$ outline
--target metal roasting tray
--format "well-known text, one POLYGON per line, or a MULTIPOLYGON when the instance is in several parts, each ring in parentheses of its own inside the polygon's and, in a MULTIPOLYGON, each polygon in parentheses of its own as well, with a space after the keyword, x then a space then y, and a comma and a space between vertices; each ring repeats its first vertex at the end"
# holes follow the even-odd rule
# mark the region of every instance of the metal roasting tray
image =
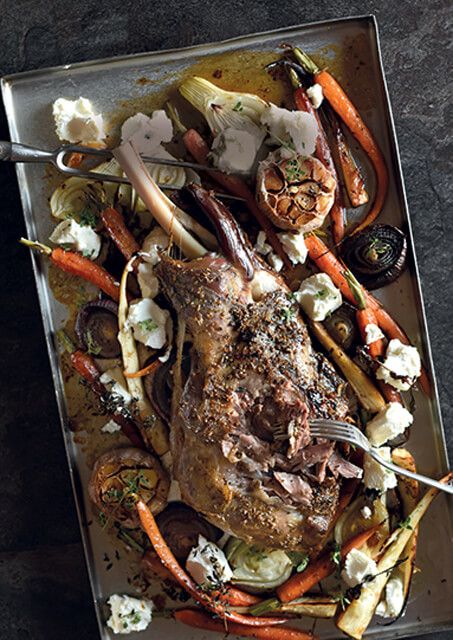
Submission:
MULTIPOLYGON (((89 97, 104 114, 114 113, 128 99, 136 100, 170 86, 177 81, 182 71, 203 58, 233 51, 277 51, 282 42, 295 43, 311 53, 322 51, 327 58, 347 45, 353 49, 360 44, 361 58, 367 69, 359 77, 353 63, 345 64, 340 73, 341 79, 373 131, 386 157, 391 176, 389 192, 381 220, 401 226, 412 236, 393 120, 382 66, 376 20, 372 15, 310 24, 237 38, 223 42, 76 64, 17 74, 2 79, 2 90, 12 140, 44 148, 57 146, 51 110, 51 103, 59 97, 89 97), (144 76, 150 81, 142 84, 136 81, 144 76)), ((104 624, 107 612, 105 602, 111 593, 132 593, 127 580, 131 564, 123 559, 107 571, 104 554, 114 557, 115 547, 112 540, 93 518, 86 492, 89 471, 81 445, 76 443, 68 423, 68 408, 54 335, 67 319, 67 308, 56 301, 49 286, 46 261, 32 254, 33 265, 61 423, 100 634, 103 640, 114 637, 104 624)), ((366 637, 383 639, 403 637, 453 627, 453 571, 451 503, 441 494, 423 519, 416 563, 420 569, 414 579, 409 606, 405 616, 389 627, 374 623, 366 637)), ((378 294, 421 351, 424 361, 433 378, 433 366, 412 240, 408 270, 399 280, 378 294)), ((419 391, 415 392, 417 409, 408 446, 415 456, 422 473, 439 477, 449 468, 435 382, 431 401, 419 391)), ((28 236, 46 241, 53 225, 48 210, 49 183, 44 180, 45 170, 41 165, 23 164, 16 167, 28 236)), ((165 638, 173 640, 199 640, 218 635, 191 629, 168 619, 156 618, 145 633, 131 634, 131 638, 165 638)), ((331 621, 317 623, 316 630, 324 640, 341 636, 331 621)), ((310 628, 311 620, 302 620, 300 628, 310 628)))

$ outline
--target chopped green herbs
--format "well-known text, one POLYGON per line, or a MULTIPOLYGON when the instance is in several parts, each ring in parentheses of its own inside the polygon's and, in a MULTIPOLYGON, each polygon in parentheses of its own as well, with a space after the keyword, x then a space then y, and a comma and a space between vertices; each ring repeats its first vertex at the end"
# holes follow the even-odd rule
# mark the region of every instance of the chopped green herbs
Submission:
POLYGON ((341 551, 340 546, 336 541, 331 556, 331 558, 334 564, 339 568, 341 567, 341 551))
POLYGON ((286 163, 285 171, 285 175, 288 182, 298 182, 302 180, 306 173, 301 167, 297 158, 290 160, 286 163))
POLYGON ((98 215, 92 209, 86 208, 81 210, 79 214, 79 224, 82 226, 88 226, 92 228, 96 228, 99 222, 98 215))
POLYGON ((294 318, 296 313, 296 308, 293 306, 289 307, 285 307, 280 309, 281 317, 282 315, 283 320, 287 322, 294 318))
POLYGON ((85 336, 87 345, 87 350, 90 355, 96 356, 100 354, 102 350, 102 348, 95 340, 93 336, 91 331, 88 329, 85 336))
POLYGON ((241 100, 238 100, 236 104, 233 107, 233 111, 238 112, 242 112, 243 110, 243 106, 241 100))
POLYGON ((144 331, 148 332, 152 332, 159 328, 156 322, 150 318, 138 322, 139 327, 144 331))
POLYGON ((322 300, 327 298, 329 294, 329 290, 327 288, 323 288, 316 293, 314 297, 317 299, 321 299, 322 300))

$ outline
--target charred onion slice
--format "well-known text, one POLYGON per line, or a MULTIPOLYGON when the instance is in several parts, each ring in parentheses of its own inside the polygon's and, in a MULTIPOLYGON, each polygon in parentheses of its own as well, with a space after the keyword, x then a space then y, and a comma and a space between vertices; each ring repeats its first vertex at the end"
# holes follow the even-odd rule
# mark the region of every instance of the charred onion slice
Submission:
POLYGON ((369 289, 376 289, 391 283, 399 277, 405 267, 407 254, 407 240, 405 234, 399 229, 390 225, 379 224, 371 226, 358 234, 348 237, 342 245, 341 251, 344 261, 353 272, 359 281, 369 289))
POLYGON ((356 311, 351 305, 344 303, 343 305, 327 317, 324 322, 325 327, 336 343, 342 347, 345 351, 349 352, 358 341, 359 336, 356 323, 356 311))
POLYGON ((166 504, 170 483, 169 477, 157 459, 149 453, 135 448, 124 448, 110 451, 102 455, 95 463, 88 487, 90 499, 105 515, 109 519, 117 521, 127 527, 139 527, 139 519, 134 506, 134 495, 138 495, 142 500, 146 502, 152 513, 156 514, 163 510, 166 504))
POLYGON ((104 300, 95 300, 82 305, 79 310, 76 321, 75 328, 77 335, 82 347, 95 357, 108 358, 114 358, 120 356, 120 346, 117 338, 118 330, 118 305, 112 300, 102 299, 104 300))
POLYGON ((165 510, 160 513, 156 519, 156 521, 165 540, 175 556, 179 560, 185 560, 193 547, 197 546, 198 542, 198 537, 200 534, 210 541, 217 541, 221 536, 222 532, 216 527, 212 525, 205 520, 192 508, 179 502, 173 502, 168 505, 165 510))
POLYGON ((274 153, 259 165, 257 177, 257 197, 260 207, 275 225, 282 229, 307 232, 316 229, 322 225, 333 204, 335 195, 336 181, 329 170, 316 158, 309 156, 297 156, 287 159, 281 159, 274 153))

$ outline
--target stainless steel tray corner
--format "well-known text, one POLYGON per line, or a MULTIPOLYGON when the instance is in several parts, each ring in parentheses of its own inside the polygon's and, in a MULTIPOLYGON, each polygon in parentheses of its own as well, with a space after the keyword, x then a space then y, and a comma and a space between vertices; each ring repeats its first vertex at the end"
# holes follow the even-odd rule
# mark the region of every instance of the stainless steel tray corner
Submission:
MULTIPOLYGON (((412 251, 409 269, 398 282, 385 289, 382 297, 419 347, 434 382, 432 400, 417 392, 416 419, 409 445, 418 460, 420 471, 439 476, 448 468, 447 455, 416 261, 394 124, 382 65, 376 19, 370 15, 295 26, 237 38, 222 42, 76 64, 11 75, 2 79, 2 91, 12 140, 44 148, 56 145, 50 105, 56 98, 85 96, 94 100, 104 114, 122 110, 121 102, 130 98, 137 105, 142 98, 177 81, 180 74, 201 59, 233 51, 277 51, 281 42, 293 42, 313 53, 327 47, 341 49, 345 43, 358 43, 369 72, 361 80, 361 90, 372 99, 359 107, 380 142, 387 160, 391 176, 389 194, 381 220, 404 226, 410 235, 412 251), (151 78, 152 84, 138 85, 136 80, 141 77, 151 78)), ((46 263, 34 254, 32 260, 64 439, 100 634, 106 640, 113 637, 104 624, 104 603, 111 593, 132 591, 126 580, 129 564, 118 563, 108 572, 102 559, 105 552, 115 553, 111 540, 92 519, 86 488, 89 471, 82 452, 68 427, 68 407, 54 339, 55 332, 65 320, 65 308, 54 299, 48 283, 46 263)), ((453 627, 453 556, 451 552, 452 526, 452 506, 444 496, 439 496, 422 524, 417 563, 422 570, 414 582, 410 606, 405 616, 389 627, 376 625, 370 628, 367 637, 385 640, 453 627)), ((47 190, 43 169, 35 165, 17 165, 17 173, 28 236, 43 239, 48 237, 52 224, 47 214, 47 190)), ((150 637, 183 640, 207 638, 209 634, 178 625, 169 620, 156 619, 146 634, 131 634, 131 638, 150 637)), ((332 622, 317 624, 317 631, 323 639, 338 638, 339 634, 332 622)), ((354 71, 344 67, 341 79, 348 89, 354 90, 354 71)), ((310 623, 303 621, 305 629, 310 623)))

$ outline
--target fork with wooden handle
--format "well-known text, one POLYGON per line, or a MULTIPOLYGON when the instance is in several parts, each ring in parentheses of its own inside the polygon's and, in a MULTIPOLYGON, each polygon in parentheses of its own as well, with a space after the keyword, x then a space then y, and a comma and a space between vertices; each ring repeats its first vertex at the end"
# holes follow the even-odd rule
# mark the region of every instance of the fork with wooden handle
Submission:
POLYGON ((448 483, 442 483, 430 478, 417 473, 412 472, 384 459, 379 453, 379 450, 371 444, 367 437, 354 425, 341 421, 322 419, 314 419, 309 421, 310 429, 310 433, 312 437, 321 438, 337 441, 346 442, 363 450, 381 465, 397 474, 406 476, 433 487, 441 490, 449 494, 453 494, 453 485, 448 483))

